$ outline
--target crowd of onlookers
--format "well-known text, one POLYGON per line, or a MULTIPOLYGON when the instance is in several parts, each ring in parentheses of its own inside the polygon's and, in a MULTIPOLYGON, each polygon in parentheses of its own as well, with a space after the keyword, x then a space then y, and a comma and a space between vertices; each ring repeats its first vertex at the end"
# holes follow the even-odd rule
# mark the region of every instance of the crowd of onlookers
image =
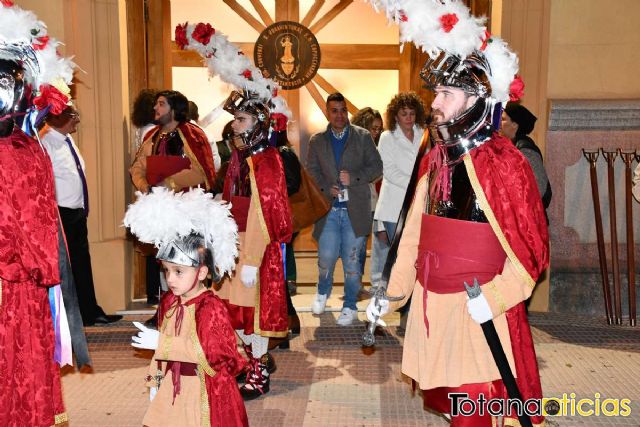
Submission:
MULTIPOLYGON (((352 324, 357 317, 356 301, 362 285, 367 249, 367 240, 371 235, 370 277, 373 285, 380 281, 389 249, 394 238, 398 219, 417 157, 428 150, 428 139, 425 134, 428 120, 427 108, 415 92, 396 94, 390 101, 384 114, 370 107, 363 108, 349 118, 346 99, 339 93, 330 94, 326 102, 327 127, 310 138, 306 159, 301 163, 286 137, 286 132, 276 132, 269 142, 280 150, 287 182, 287 190, 290 197, 300 189, 302 169, 310 175, 329 205, 329 211, 315 222, 313 236, 318 244, 318 287, 311 309, 316 315, 324 312, 327 300, 331 293, 334 269, 338 258, 342 259, 344 271, 344 305, 336 323, 344 326, 352 324)), ((540 150, 529 136, 537 118, 521 104, 509 104, 504 112, 501 132, 512 140, 530 162, 546 209, 551 199, 551 189, 542 161, 540 150)), ((131 119, 135 128, 134 147, 138 152, 132 168, 132 178, 137 190, 147 191, 144 185, 137 184, 135 171, 146 134, 162 120, 162 106, 158 105, 158 98, 174 97, 173 91, 160 92, 144 89, 134 101, 131 119)), ((222 192, 229 162, 233 152, 239 145, 232 126, 233 120, 225 125, 219 140, 207 135, 213 158, 215 176, 207 189, 215 193, 222 192)), ((286 278, 290 316, 296 316, 290 297, 296 293, 296 266, 293 245, 298 229, 286 248, 286 278)), ((154 257, 147 256, 147 303, 156 304, 162 280, 154 257)), ((184 112, 184 120, 198 126, 199 114, 196 104, 189 100, 184 112)), ((181 189, 205 176, 178 184, 174 189, 181 189)), ((153 249, 140 244, 142 252, 150 256, 153 249)))

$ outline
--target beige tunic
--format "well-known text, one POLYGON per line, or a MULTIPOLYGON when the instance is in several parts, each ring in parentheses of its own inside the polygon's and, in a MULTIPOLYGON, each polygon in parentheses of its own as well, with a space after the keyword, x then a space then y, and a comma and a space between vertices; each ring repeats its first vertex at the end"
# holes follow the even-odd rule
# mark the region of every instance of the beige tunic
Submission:
MULTIPOLYGON (((143 425, 150 427, 171 426, 201 426, 201 385, 198 376, 180 376, 181 389, 173 404, 173 393, 172 372, 168 371, 154 399, 150 404, 143 420, 143 425)), ((191 338, 192 330, 195 326, 186 306, 179 335, 175 336, 175 316, 172 309, 166 314, 171 317, 165 318, 159 340, 158 347, 149 367, 149 375, 155 376, 157 372, 157 359, 197 363, 196 345, 191 338)), ((155 380, 146 383, 148 387, 155 387, 155 380)), ((161 362, 162 372, 166 371, 166 362, 161 362)), ((209 290, 203 289, 191 298, 209 290)), ((183 303, 189 300, 184 298, 183 303)), ((204 398, 208 398, 205 393, 204 398)))
MULTIPOLYGON (((181 171, 165 179, 162 185, 175 191, 200 185, 204 188, 206 181, 206 176, 204 172, 200 167, 196 158, 189 148, 184 136, 180 131, 180 136, 184 143, 184 154, 191 160, 191 164, 190 168, 181 171)), ((134 161, 129 170, 132 181, 137 190, 144 192, 148 191, 149 187, 146 177, 147 161, 147 157, 152 155, 153 141, 150 136, 143 143, 138 150, 134 161)))
MULTIPOLYGON (((390 303, 390 313, 404 304, 412 296, 404 342, 402 372, 419 383, 420 388, 425 390, 444 386, 455 387, 463 384, 488 382, 501 378, 480 327, 468 314, 466 303, 467 297, 465 292, 450 294, 438 294, 428 291, 428 301, 427 314, 429 322, 429 337, 423 319, 423 288, 416 278, 416 263, 422 216, 428 186, 426 176, 418 184, 415 197, 398 250, 398 256, 389 281, 388 296, 404 296, 403 300, 390 303)), ((495 316, 494 323, 513 372, 515 372, 508 329, 504 311, 527 298, 533 290, 517 273, 512 263, 507 258, 503 272, 487 284, 482 284, 483 292, 495 316)))
POLYGON ((259 288, 259 271, 258 269, 257 285, 250 288, 245 287, 240 280, 242 266, 247 265, 253 266, 259 269, 268 242, 268 233, 265 238, 266 230, 263 230, 259 217, 256 197, 252 196, 249 207, 246 231, 239 233, 239 256, 235 274, 230 278, 226 276, 215 292, 221 298, 227 300, 234 305, 248 307, 256 307, 257 291, 259 288))

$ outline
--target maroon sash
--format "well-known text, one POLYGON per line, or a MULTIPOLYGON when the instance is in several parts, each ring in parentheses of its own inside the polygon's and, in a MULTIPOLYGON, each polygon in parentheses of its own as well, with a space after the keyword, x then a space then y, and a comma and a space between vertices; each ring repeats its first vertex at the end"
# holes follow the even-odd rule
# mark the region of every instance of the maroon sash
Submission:
POLYGON ((461 292, 465 290, 463 283, 466 282, 471 285, 475 277, 480 284, 487 283, 502 271, 506 257, 505 253, 491 228, 490 224, 458 220, 423 214, 416 265, 417 279, 423 287, 423 304, 424 320, 428 335, 429 327, 427 316, 427 289, 432 292, 442 294, 461 292))
POLYGON ((251 197, 239 196, 231 196, 230 198, 231 206, 230 210, 238 226, 238 232, 245 232, 247 224, 249 207, 250 205, 251 197))

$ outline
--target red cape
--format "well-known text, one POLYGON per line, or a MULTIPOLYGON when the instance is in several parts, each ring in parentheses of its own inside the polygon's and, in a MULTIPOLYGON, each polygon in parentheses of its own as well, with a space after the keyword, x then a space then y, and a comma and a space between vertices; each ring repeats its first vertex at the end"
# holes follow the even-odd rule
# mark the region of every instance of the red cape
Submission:
POLYGON ((67 420, 62 399, 59 367, 54 360, 55 340, 47 287, 60 283, 58 257, 58 214, 55 196, 55 185, 51 162, 45 151, 36 140, 27 136, 16 127, 10 137, 0 138, 0 294, 0 364, 6 370, 0 377, 0 425, 50 426, 67 420))
POLYGON ((288 325, 284 263, 280 244, 290 241, 293 231, 292 218, 288 201, 286 183, 281 157, 277 149, 271 147, 248 159, 255 178, 255 186, 252 191, 257 190, 260 202, 261 222, 263 221, 269 236, 270 241, 265 250, 260 270, 259 328, 263 336, 280 336, 288 331, 288 325))
MULTIPOLYGON (((231 325, 225 304, 213 292, 207 291, 189 301, 186 305, 195 305, 196 332, 199 343, 204 353, 204 359, 198 362, 198 369, 206 373, 209 368, 215 370, 215 375, 211 376, 205 374, 205 381, 210 417, 210 425, 223 427, 230 426, 244 427, 248 425, 248 420, 244 404, 235 377, 245 368, 246 362, 238 352, 236 341, 236 335, 231 325)), ((178 298, 171 292, 167 292, 162 298, 159 308, 159 326, 161 326, 165 315, 172 305, 176 303, 178 298)), ((171 387, 168 382, 165 387, 171 387)))
MULTIPOLYGON (((202 129, 191 123, 185 122, 178 125, 177 129, 179 130, 184 144, 186 145, 185 150, 191 151, 197 161, 195 167, 199 168, 204 174, 206 178, 205 185, 205 190, 210 190, 215 183, 215 177, 216 177, 212 151, 209 143, 208 138, 202 129)), ((153 137, 160 129, 159 125, 149 130, 144 136, 143 140, 145 141, 153 137)))
MULTIPOLYGON (((549 238, 544 210, 533 172, 527 160, 513 144, 510 140, 495 133, 490 140, 470 152, 464 159, 468 175, 479 203, 509 259, 520 273, 524 281, 533 288, 539 276, 549 265, 549 238)), ((505 312, 510 334, 512 350, 514 357, 518 387, 524 399, 541 398, 542 394, 536 356, 524 303, 520 303, 505 312)), ((437 155, 438 150, 432 150, 423 158, 420 168, 420 177, 426 173, 433 156, 437 155)), ((536 426, 542 422, 542 418, 534 417, 532 421, 536 426)))

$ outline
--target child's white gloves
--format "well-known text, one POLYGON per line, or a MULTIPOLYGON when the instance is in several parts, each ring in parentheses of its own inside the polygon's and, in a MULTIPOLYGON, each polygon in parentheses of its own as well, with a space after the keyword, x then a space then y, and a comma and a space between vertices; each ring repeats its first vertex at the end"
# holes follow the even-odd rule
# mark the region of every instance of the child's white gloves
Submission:
POLYGON ((157 387, 151 387, 150 390, 150 401, 153 401, 157 393, 158 389, 157 387))
POLYGON ((140 330, 136 336, 132 336, 132 343, 131 345, 137 348, 154 350, 157 348, 159 340, 159 331, 145 327, 144 325, 139 322, 133 322, 134 326, 135 326, 140 330))
POLYGON ((248 265, 243 265, 241 271, 240 275, 241 281, 246 288, 251 288, 256 285, 257 279, 258 268, 254 266, 248 265))
POLYGON ((481 324, 493 319, 493 314, 487 300, 481 292, 477 297, 469 299, 467 296, 467 308, 469 313, 472 318, 476 323, 481 324))

